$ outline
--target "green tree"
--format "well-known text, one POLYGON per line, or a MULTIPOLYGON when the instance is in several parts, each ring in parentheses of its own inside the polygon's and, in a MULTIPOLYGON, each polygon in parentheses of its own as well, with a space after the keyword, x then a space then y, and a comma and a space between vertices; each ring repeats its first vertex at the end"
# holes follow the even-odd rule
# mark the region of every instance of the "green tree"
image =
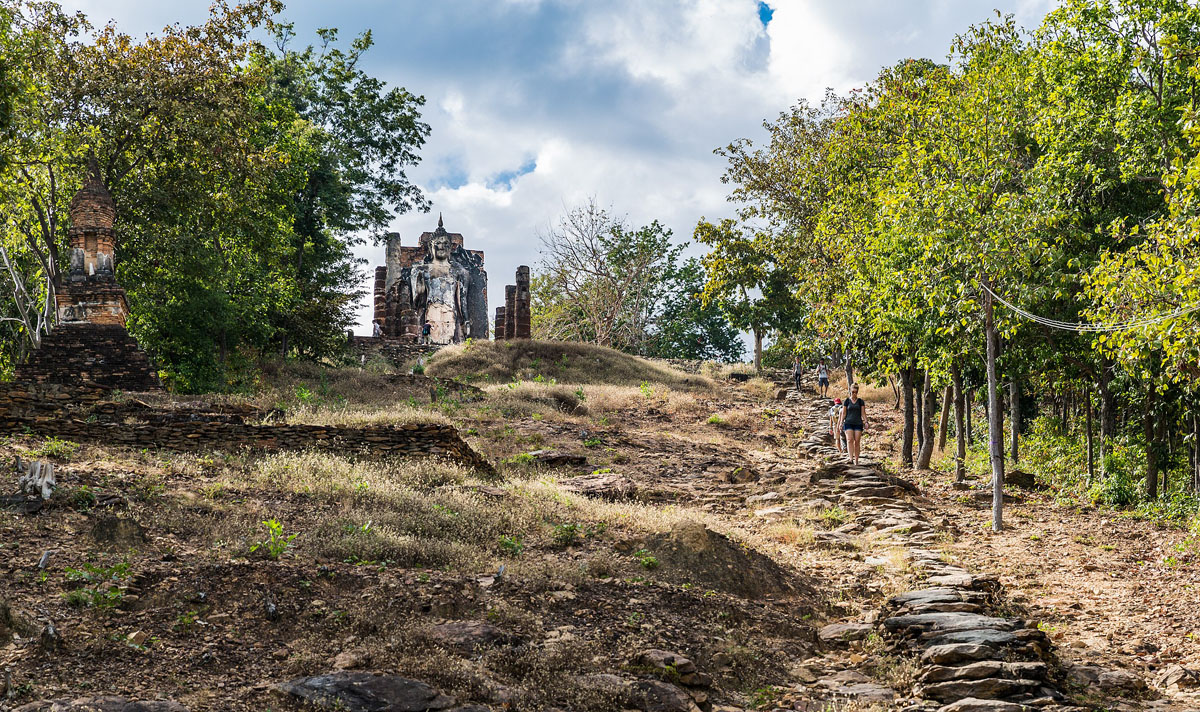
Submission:
POLYGON ((733 326, 751 332, 754 339, 754 364, 756 369, 762 369, 763 337, 773 331, 787 331, 799 325, 804 317, 802 305, 794 299, 794 285, 788 272, 780 268, 776 258, 768 246, 770 239, 767 234, 740 228, 734 220, 727 219, 715 225, 702 219, 697 225, 694 234, 696 241, 708 246, 710 250, 702 259, 706 274, 703 302, 704 306, 717 305, 733 326))
POLYGON ((665 278, 671 273, 682 247, 671 244, 671 231, 656 221, 635 230, 592 201, 568 211, 556 226, 541 236, 543 254, 539 268, 540 275, 533 285, 533 326, 539 338, 591 342, 636 353, 646 349, 655 315, 660 307, 665 278))
POLYGON ((662 296, 645 350, 646 355, 663 358, 675 358, 735 362, 741 359, 744 349, 739 332, 730 323, 718 306, 713 303, 705 304, 702 298, 706 274, 699 259, 689 258, 680 265, 671 269, 661 288, 662 296))
POLYGON ((271 318, 280 348, 285 354, 290 348, 311 356, 328 354, 342 343, 345 329, 352 323, 362 280, 352 249, 363 242, 363 231, 379 237, 395 215, 414 209, 428 210, 428 203, 418 188, 409 181, 405 171, 419 160, 418 152, 429 133, 429 126, 419 119, 424 98, 384 83, 360 69, 361 58, 374 44, 369 30, 356 37, 345 51, 337 46, 337 29, 318 29, 320 46, 292 49, 293 25, 277 25, 274 51, 260 44, 253 52, 251 66, 266 76, 266 100, 289 106, 298 114, 295 130, 303 134, 303 152, 291 156, 304 167, 304 178, 292 195, 293 212, 291 250, 297 288, 290 303, 271 318))

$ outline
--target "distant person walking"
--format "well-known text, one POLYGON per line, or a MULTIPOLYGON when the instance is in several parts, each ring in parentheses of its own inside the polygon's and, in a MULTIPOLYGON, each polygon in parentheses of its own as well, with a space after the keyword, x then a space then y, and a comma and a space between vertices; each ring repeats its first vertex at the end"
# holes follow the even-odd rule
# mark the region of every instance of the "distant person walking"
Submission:
POLYGON ((829 373, 828 368, 824 360, 822 360, 816 370, 818 394, 822 397, 828 397, 829 373))
POLYGON ((860 387, 856 384, 852 386, 850 398, 844 400, 841 421, 841 425, 846 437, 849 454, 853 461, 854 465, 858 465, 859 461, 862 434, 865 427, 865 401, 858 397, 860 387))
POLYGON ((422 325, 421 336, 421 341, 424 345, 430 343, 430 337, 432 329, 432 324, 427 321, 422 325))
POLYGON ((802 366, 799 358, 797 355, 794 359, 793 369, 793 373, 795 388, 798 394, 800 394, 802 377, 802 366))
POLYGON ((381 336, 382 333, 380 324, 378 320, 373 321, 373 331, 372 336, 377 338, 381 336))
POLYGON ((844 452, 843 443, 845 439, 844 435, 841 429, 842 401, 838 397, 828 412, 830 433, 839 452, 844 452))

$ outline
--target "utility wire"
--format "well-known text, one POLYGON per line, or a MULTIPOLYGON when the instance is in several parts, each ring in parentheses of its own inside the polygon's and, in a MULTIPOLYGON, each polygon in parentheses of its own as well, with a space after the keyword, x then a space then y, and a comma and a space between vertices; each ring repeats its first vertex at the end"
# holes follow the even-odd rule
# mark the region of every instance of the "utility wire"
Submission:
POLYGON ((1152 317, 1148 317, 1126 322, 1110 324, 1097 324, 1061 321, 1040 316, 1027 311, 1016 306, 996 293, 985 284, 981 283, 982 288, 994 298, 1016 313, 1039 324, 1052 328, 1082 333, 1093 332, 1102 332, 1106 333, 1130 330, 1172 319, 1200 310, 1200 304, 1195 304, 1177 309, 1169 313, 1152 317))

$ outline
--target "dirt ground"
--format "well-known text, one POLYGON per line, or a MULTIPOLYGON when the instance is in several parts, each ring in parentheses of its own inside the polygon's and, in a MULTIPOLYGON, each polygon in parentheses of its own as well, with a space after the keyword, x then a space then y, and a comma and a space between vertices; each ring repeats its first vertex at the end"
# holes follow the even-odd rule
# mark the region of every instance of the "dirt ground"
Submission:
MULTIPOLYGON (((484 399, 404 407, 454 421, 499 472, 488 476, 448 464, 398 463, 305 454, 256 457, 241 452, 194 455, 113 450, 94 443, 75 446, 14 435, 0 443, 0 457, 42 457, 59 463, 59 492, 39 515, 0 514, 0 670, 6 670, 0 710, 40 700, 106 693, 138 699, 173 699, 192 709, 278 710, 290 703, 272 689, 282 681, 343 668, 402 673, 486 709, 623 709, 632 702, 588 689, 598 675, 616 675, 629 684, 669 683, 685 693, 680 709, 913 709, 911 670, 869 640, 848 646, 823 644, 816 632, 829 623, 870 620, 889 597, 919 584, 890 542, 864 537, 833 547, 829 537, 856 515, 809 491, 821 463, 798 453, 809 394, 787 393, 785 379, 736 381, 717 375, 677 377, 674 384, 607 385, 534 382, 483 385, 484 399), (674 673, 646 667, 637 654, 652 648, 685 655, 712 682, 688 686, 674 673), (834 677, 853 673, 896 693, 891 702, 833 696, 834 677), (464 638, 446 624, 465 621, 489 627, 464 638), (541 464, 546 451, 580 456, 573 464, 541 464), (280 523, 273 541, 266 521, 280 523)), ((986 509, 966 503, 942 473, 905 473, 923 489, 916 502, 945 529, 947 551, 970 569, 999 575, 1011 600, 1037 619, 1065 656, 1140 672, 1150 683, 1167 662, 1195 667, 1200 656, 1195 560, 1172 550, 1181 535, 1109 512, 1062 509, 1034 494, 1009 509, 1010 529, 998 535, 985 531, 986 509)), ((872 425, 864 443, 889 458, 898 421, 886 388, 867 391, 872 425)), ((1133 696, 1118 704, 1137 710, 1143 702, 1133 696)))

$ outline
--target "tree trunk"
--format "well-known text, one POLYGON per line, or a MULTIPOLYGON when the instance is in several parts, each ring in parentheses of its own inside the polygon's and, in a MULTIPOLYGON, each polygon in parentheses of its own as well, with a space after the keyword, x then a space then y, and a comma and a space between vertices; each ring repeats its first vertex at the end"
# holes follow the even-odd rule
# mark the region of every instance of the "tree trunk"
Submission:
POLYGON ((965 429, 965 438, 969 446, 973 442, 973 421, 972 414, 974 399, 974 388, 967 388, 964 393, 965 429))
POLYGON ((853 363, 851 358, 848 354, 845 359, 846 389, 847 395, 854 384, 854 374, 853 363))
POLYGON ((938 432, 938 443, 937 448, 939 452, 944 451, 948 433, 950 407, 954 396, 954 386, 951 384, 946 386, 944 394, 938 432))
POLYGON ((1019 457, 1019 432, 1021 420, 1020 415, 1019 388, 1015 379, 1010 382, 1009 389, 1011 441, 1010 445, 1011 459, 1014 466, 1018 463, 1019 457))
POLYGON ((889 385, 892 387, 894 395, 894 410, 899 410, 901 405, 901 390, 897 381, 898 380, 890 375, 888 377, 889 385))
POLYGON ((922 425, 923 434, 922 445, 918 454, 916 465, 917 469, 928 469, 930 464, 935 443, 933 431, 933 422, 936 405, 932 387, 932 374, 927 369, 924 373, 922 389, 922 406, 923 410, 922 425))
POLYGON ((1200 418, 1197 414, 1193 413, 1192 418, 1193 450, 1193 460, 1192 483, 1191 488, 1193 493, 1200 492, 1200 418))
POLYGON ((905 367, 900 373, 904 405, 904 424, 901 455, 902 464, 909 467, 913 465, 914 402, 913 367, 905 367))
POLYGON ((1094 453, 1093 418, 1093 410, 1090 390, 1085 389, 1086 406, 1085 411, 1086 443, 1087 479, 1089 485, 1095 480, 1094 453))
POLYGON ((1110 446, 1110 441, 1116 430, 1115 398, 1110 387, 1111 379, 1111 362, 1105 357, 1101 357, 1099 385, 1100 395, 1100 456, 1101 468, 1106 474, 1104 462, 1110 446))
POLYGON ((925 399, 924 376, 922 371, 918 369, 914 369, 913 381, 914 383, 916 415, 916 438, 918 455, 924 449, 926 429, 925 426, 925 399))
POLYGON ((1143 432, 1145 440, 1146 474, 1147 497, 1154 500, 1158 494, 1158 468, 1157 445, 1155 438, 1157 430, 1153 411, 1156 398, 1156 389, 1151 383, 1146 396, 1143 414, 1143 432))
POLYGON ((989 448, 993 482, 993 530, 999 533, 1003 528, 1003 486, 1004 482, 1003 413, 999 400, 997 364, 997 357, 999 349, 999 335, 994 318, 993 298, 987 293, 985 300, 985 328, 986 350, 987 391, 989 434, 989 448))
POLYGON ((753 332, 754 336, 754 367, 756 371, 762 371, 762 345, 763 335, 761 330, 756 328, 753 332))
POLYGON ((952 366, 952 384, 954 395, 955 425, 956 441, 955 482, 962 482, 965 478, 966 429, 964 425, 964 418, 966 414, 965 401, 959 364, 955 362, 952 366))

